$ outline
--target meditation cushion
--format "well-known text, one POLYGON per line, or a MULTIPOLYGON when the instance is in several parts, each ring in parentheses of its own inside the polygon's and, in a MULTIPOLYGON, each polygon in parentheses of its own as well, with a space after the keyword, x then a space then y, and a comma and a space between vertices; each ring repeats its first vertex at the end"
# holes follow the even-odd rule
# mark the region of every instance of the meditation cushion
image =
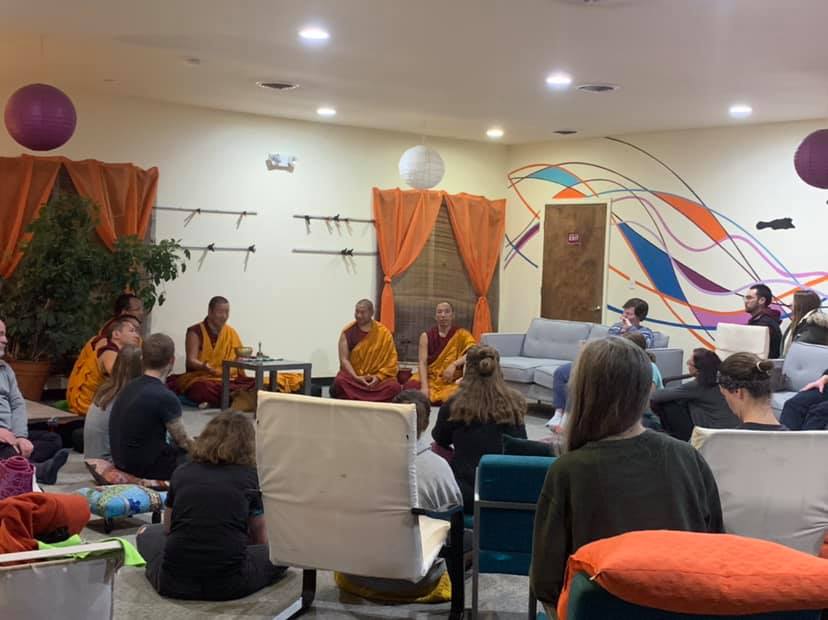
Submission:
POLYGON ((0 499, 3 499, 27 493, 31 493, 34 490, 33 483, 35 476, 35 470, 33 465, 25 458, 18 455, 6 459, 0 460, 0 499))
POLYGON ((166 498, 166 492, 161 492, 134 484, 123 484, 99 487, 78 489, 76 493, 85 497, 92 513, 105 519, 110 520, 144 513, 159 512, 163 509, 166 498))
POLYGON ((98 485, 137 485, 151 489, 162 490, 167 490, 169 487, 169 481, 147 479, 139 478, 116 468, 113 463, 104 459, 86 459, 84 462, 87 468, 98 485))
POLYGON ((633 604, 675 613, 696 614, 715 612, 720 615, 737 615, 828 608, 828 563, 821 559, 773 542, 731 535, 668 531, 637 531, 586 544, 570 557, 567 568, 566 584, 558 603, 558 618, 565 620, 572 579, 579 573, 584 573, 613 596, 633 604))

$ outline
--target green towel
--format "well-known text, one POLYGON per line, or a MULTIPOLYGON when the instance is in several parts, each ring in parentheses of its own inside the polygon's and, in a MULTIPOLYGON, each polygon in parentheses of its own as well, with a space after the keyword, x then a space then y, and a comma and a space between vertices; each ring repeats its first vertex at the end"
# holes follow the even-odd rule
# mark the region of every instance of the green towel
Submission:
MULTIPOLYGON (((145 560, 140 554, 134 545, 125 539, 117 537, 111 537, 96 542, 116 541, 120 543, 124 551, 124 562, 126 566, 142 567, 146 564, 145 560)), ((79 545, 88 544, 78 535, 74 535, 58 543, 51 544, 38 541, 38 548, 42 550, 45 549, 57 549, 79 545)), ((86 557, 89 553, 77 553, 72 556, 82 559, 86 557)))

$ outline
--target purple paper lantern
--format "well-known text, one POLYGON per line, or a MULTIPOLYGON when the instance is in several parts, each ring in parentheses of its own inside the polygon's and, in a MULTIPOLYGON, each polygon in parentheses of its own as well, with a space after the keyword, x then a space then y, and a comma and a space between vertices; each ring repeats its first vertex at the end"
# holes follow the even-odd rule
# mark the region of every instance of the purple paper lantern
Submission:
POLYGON ((6 129, 14 140, 25 148, 36 151, 48 151, 59 147, 66 143, 73 135, 77 120, 75 108, 68 96, 60 90, 50 85, 36 83, 25 86, 17 90, 9 99, 5 108, 4 118, 6 129))
POLYGON ((798 148, 794 157, 795 169, 802 180, 812 186, 823 189, 828 189, 828 129, 824 129, 813 132, 804 139, 798 148))

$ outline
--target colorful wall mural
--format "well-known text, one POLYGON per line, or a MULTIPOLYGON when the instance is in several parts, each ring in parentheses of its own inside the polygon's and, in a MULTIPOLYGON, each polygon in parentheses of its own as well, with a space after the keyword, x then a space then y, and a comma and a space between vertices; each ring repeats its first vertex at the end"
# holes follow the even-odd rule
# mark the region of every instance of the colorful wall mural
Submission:
MULTIPOLYGON (((627 297, 640 296, 650 301, 649 321, 654 329, 680 329, 692 336, 696 346, 714 347, 716 325, 721 322, 745 323, 747 319, 741 298, 753 283, 766 282, 773 290, 779 308, 786 317, 793 293, 799 288, 811 288, 826 298, 828 272, 818 269, 799 271, 789 269, 779 249, 793 250, 790 229, 796 227, 796 218, 783 211, 770 221, 738 221, 727 215, 728 209, 707 202, 671 165, 629 141, 606 137, 626 154, 619 159, 634 161, 635 172, 588 161, 524 164, 507 174, 512 201, 525 207, 525 226, 507 238, 502 264, 506 275, 519 261, 540 271, 537 254, 526 252, 527 245, 542 234, 541 221, 543 206, 551 201, 595 198, 610 205, 611 229, 607 310, 614 313, 627 297), (762 238, 748 230, 752 227, 761 231, 762 238)), ((521 210, 513 208, 511 230, 515 230, 515 216, 521 210)), ((742 207, 737 211, 743 216, 750 211, 742 207)))

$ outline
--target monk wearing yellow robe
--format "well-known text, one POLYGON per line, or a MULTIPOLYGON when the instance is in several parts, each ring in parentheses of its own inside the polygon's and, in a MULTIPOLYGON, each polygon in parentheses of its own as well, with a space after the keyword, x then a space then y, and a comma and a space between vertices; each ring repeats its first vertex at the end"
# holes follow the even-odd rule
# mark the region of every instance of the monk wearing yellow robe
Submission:
POLYGON ((85 416, 99 387, 110 374, 118 353, 123 346, 128 345, 138 346, 140 341, 140 321, 134 316, 125 314, 108 322, 110 332, 109 336, 100 335, 93 338, 85 344, 70 374, 67 387, 67 401, 71 412, 85 416))
POLYGON ((333 398, 380 402, 390 402, 402 389, 397 379, 398 365, 398 356, 392 335, 386 327, 373 319, 374 310, 373 303, 365 298, 356 303, 354 321, 342 331, 338 344, 340 361, 340 369, 330 389, 330 393, 333 398))
POLYGON ((420 389, 430 400, 433 405, 438 405, 444 402, 457 391, 465 362, 465 353, 477 343, 471 333, 464 329, 453 325, 454 316, 451 304, 447 302, 442 302, 437 305, 435 315, 436 325, 426 332, 421 333, 419 341, 418 370, 406 385, 404 389, 420 389))
MULTIPOLYGON (((201 407, 219 407, 222 393, 222 370, 223 362, 237 359, 236 348, 243 346, 238 332, 227 323, 230 311, 229 301, 225 297, 217 296, 210 299, 207 316, 202 322, 188 328, 185 340, 187 373, 170 378, 167 385, 201 407)), ((245 376, 244 371, 232 367, 230 371, 230 391, 231 395, 237 392, 255 389, 255 378, 245 376)), ((294 392, 299 390, 303 382, 303 373, 279 373, 277 381, 281 391, 294 392)))

